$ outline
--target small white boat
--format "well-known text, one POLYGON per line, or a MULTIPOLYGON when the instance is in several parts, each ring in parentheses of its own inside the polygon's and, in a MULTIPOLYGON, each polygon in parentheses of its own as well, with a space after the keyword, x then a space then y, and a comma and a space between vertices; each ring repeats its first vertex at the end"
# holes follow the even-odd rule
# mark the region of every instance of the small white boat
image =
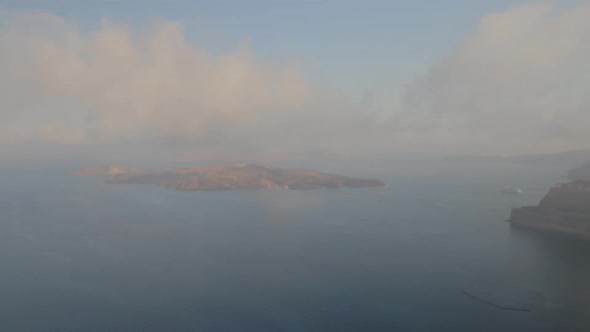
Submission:
POLYGON ((502 193, 513 194, 522 194, 525 192, 519 188, 505 187, 507 188, 502 189, 502 193))

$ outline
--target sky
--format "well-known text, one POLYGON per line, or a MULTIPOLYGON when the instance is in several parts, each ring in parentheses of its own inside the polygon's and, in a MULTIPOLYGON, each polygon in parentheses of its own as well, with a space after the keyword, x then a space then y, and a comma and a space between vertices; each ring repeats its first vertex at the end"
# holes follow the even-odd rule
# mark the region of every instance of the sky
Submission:
POLYGON ((165 158, 269 159, 295 155, 377 157, 419 154, 526 154, 590 148, 590 99, 590 1, 447 0, 439 1, 254 0, 250 1, 121 1, 0 1, 0 118, 0 162, 25 156, 43 158, 58 151, 69 151, 68 158, 89 154, 103 158, 132 155, 165 158))

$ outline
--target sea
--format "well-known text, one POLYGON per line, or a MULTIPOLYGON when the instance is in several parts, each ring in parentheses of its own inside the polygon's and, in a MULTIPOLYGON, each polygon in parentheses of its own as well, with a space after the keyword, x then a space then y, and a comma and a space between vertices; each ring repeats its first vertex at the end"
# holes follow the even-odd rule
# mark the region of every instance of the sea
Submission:
POLYGON ((515 228, 507 222, 512 207, 537 204, 551 186, 563 181, 563 170, 536 165, 443 162, 422 164, 324 164, 319 170, 353 176, 380 178, 386 182, 385 187, 326 189, 299 191, 280 188, 202 192, 181 192, 149 185, 105 184, 101 178, 70 176, 67 169, 51 168, 1 169, 0 180, 0 332, 66 332, 314 331, 590 331, 590 244, 577 239, 515 228), (505 310, 464 293, 479 288, 487 292, 487 299, 525 303, 529 311, 505 310), (522 188, 525 194, 507 194, 500 191, 506 186, 522 188))

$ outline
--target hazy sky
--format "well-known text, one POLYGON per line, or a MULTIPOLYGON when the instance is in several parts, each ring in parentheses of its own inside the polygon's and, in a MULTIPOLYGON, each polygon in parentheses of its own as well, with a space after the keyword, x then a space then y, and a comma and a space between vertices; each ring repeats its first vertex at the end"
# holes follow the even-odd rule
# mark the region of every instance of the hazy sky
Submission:
POLYGON ((590 1, 396 1, 277 0, 273 1, 55 1, 0 1, 0 129, 1 159, 15 158, 18 151, 91 151, 95 154, 130 150, 156 156, 164 149, 180 156, 228 158, 260 158, 312 151, 359 156, 446 153, 511 154, 547 152, 590 147, 590 1))

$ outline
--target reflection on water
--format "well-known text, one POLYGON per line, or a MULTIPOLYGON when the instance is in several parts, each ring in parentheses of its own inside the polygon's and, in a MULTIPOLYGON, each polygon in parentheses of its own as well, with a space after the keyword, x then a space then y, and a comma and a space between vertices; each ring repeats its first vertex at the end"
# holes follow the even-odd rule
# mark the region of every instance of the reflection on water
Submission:
MULTIPOLYGON (((519 178, 503 168, 501 181, 495 176, 478 177, 474 174, 409 177, 380 174, 390 185, 380 188, 297 191, 273 190, 210 192, 178 192, 156 187, 106 185, 95 179, 62 177, 55 174, 0 174, 0 262, 1 266, 0 331, 303 331, 430 331, 434 330, 475 331, 483 327, 495 331, 549 331, 588 330, 590 264, 587 244, 513 229, 505 221, 511 207, 535 203, 544 193, 507 197, 498 192, 507 177, 519 178), (542 292, 547 299, 543 310, 528 313, 508 312, 482 304, 462 294, 464 287, 479 283, 517 285, 542 292)), ((526 189, 549 185, 546 174, 527 174, 517 185, 526 189)))

